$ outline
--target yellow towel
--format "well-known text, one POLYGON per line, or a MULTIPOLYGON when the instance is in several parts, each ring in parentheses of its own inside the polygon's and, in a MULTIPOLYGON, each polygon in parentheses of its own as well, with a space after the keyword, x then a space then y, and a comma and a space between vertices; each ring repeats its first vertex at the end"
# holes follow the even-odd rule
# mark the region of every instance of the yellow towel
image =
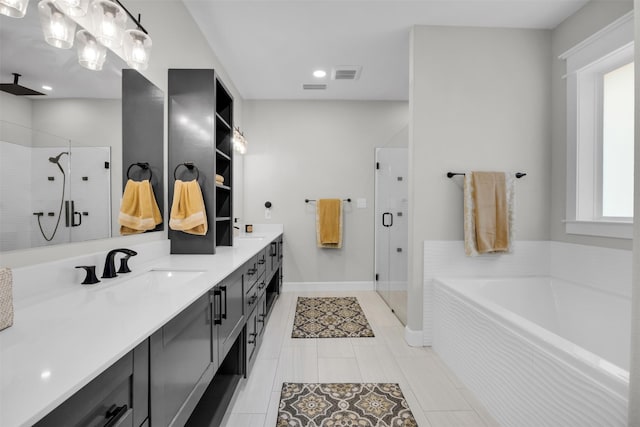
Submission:
POLYGON ((174 189, 174 193, 169 225, 171 229, 185 232, 185 233, 197 235, 206 235, 208 230, 208 225, 204 202, 200 186, 196 180, 185 182, 176 179, 174 189))
POLYGON ((465 215, 465 251, 467 255, 473 255, 500 252, 508 252, 510 248, 510 243, 512 211, 512 185, 507 185, 507 175, 502 172, 472 172, 465 175, 465 197, 464 201, 465 215))
POLYGON ((323 248, 342 248, 342 230, 343 226, 342 219, 342 201, 339 199, 320 199, 317 202, 316 213, 317 246, 323 248))
POLYGON ((215 178, 216 183, 223 184, 224 182, 224 177, 221 175, 217 174, 216 173, 215 178))
POLYGON ((155 198, 151 184, 148 180, 137 182, 132 180, 128 180, 125 187, 118 220, 120 225, 120 234, 127 235, 142 233, 145 231, 154 229, 158 224, 162 223, 162 217, 155 198))

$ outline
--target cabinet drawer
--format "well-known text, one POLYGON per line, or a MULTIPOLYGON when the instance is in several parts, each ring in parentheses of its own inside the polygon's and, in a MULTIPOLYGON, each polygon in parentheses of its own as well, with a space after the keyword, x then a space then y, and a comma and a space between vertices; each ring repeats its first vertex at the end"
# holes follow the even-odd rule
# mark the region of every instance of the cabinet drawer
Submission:
POLYGON ((244 264, 242 269, 244 274, 244 278, 245 292, 248 292, 255 284, 259 276, 258 272, 258 268, 257 257, 255 256, 248 261, 244 264))
POLYGON ((257 315, 257 311, 255 309, 252 314, 248 318, 246 325, 246 352, 247 376, 255 360, 256 351, 258 344, 258 338, 259 334, 258 329, 257 315))
POLYGON ((234 342, 242 330, 244 318, 244 290, 242 270, 238 270, 221 282, 213 290, 218 297, 214 299, 214 323, 216 326, 214 333, 214 340, 217 344, 219 360, 223 360, 233 345, 234 342))
POLYGON ((34 425, 38 427, 102 427, 107 425, 111 427, 140 427, 148 417, 148 391, 149 341, 145 341, 110 367, 64 402, 44 418, 34 425))

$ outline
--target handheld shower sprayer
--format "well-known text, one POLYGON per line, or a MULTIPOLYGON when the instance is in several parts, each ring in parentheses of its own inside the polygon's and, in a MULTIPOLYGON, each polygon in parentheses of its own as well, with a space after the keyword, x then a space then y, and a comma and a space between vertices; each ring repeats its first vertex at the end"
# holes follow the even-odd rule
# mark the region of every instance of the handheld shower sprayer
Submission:
POLYGON ((65 174, 63 169, 59 162, 60 159, 62 155, 67 154, 65 155, 69 155, 69 152, 62 152, 57 155, 58 156, 53 157, 49 157, 48 161, 49 160, 52 163, 56 164, 64 175, 65 174))

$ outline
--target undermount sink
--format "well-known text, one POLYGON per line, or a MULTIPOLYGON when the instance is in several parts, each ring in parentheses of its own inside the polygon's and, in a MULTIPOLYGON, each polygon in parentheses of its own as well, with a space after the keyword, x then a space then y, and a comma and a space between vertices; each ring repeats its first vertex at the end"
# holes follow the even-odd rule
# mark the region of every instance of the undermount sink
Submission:
POLYGON ((152 269, 137 276, 131 277, 125 281, 130 283, 134 282, 147 284, 156 287, 169 285, 173 286, 182 284, 188 282, 193 279, 204 273, 204 271, 198 270, 194 270, 152 269))

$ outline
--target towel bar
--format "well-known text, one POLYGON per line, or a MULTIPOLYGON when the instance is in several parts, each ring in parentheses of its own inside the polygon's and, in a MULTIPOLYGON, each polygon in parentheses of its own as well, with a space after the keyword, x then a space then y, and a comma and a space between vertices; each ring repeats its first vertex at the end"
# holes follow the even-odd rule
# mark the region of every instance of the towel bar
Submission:
MULTIPOLYGON (((316 202, 316 200, 314 199, 305 199, 305 203, 316 202)), ((348 199, 342 199, 343 202, 347 202, 350 203, 352 201, 351 198, 346 198, 348 199)))
POLYGON ((129 166, 127 170, 127 179, 131 179, 129 174, 132 167, 137 166, 144 170, 150 171, 149 172, 149 181, 151 181, 152 177, 152 171, 150 167, 148 162, 137 162, 139 163, 134 163, 129 166))
MULTIPOLYGON (((446 176, 449 178, 452 178, 453 176, 460 175, 464 176, 465 174, 466 173, 452 172, 447 172, 446 176)), ((517 172, 516 174, 515 172, 515 177, 519 179, 527 175, 526 173, 521 172, 517 172)))
POLYGON ((199 170, 196 165, 192 162, 186 162, 178 164, 174 170, 174 180, 178 180, 176 174, 178 169, 182 166, 186 167, 191 172, 194 168, 196 172, 196 181, 200 180, 199 179, 199 170))

